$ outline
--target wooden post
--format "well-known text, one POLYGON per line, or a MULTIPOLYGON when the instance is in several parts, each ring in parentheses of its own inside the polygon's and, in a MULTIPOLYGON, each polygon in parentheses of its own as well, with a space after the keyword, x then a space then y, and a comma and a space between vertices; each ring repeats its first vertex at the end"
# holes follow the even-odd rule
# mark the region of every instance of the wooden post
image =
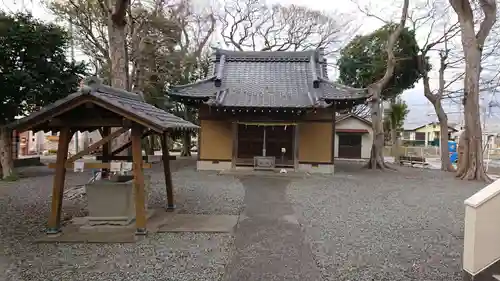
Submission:
POLYGON ((232 146, 233 144, 232 151, 232 167, 233 169, 237 166, 236 165, 238 154, 238 124, 235 120, 232 124, 232 142, 233 140, 232 146))
POLYGON ((56 234, 60 232, 60 226, 62 203, 64 189, 66 169, 65 166, 68 154, 69 143, 71 138, 71 134, 70 129, 66 127, 61 129, 59 137, 55 174, 53 182, 52 198, 51 205, 51 211, 48 224, 47 234, 56 234))
POLYGON ((143 168, 142 151, 141 143, 142 127, 135 123, 132 127, 132 131, 131 135, 132 143, 133 167, 134 183, 135 200, 136 220, 136 235, 147 235, 146 222, 145 195, 145 188, 143 168))
MULTIPOLYGON (((107 157, 110 156, 110 149, 112 140, 103 144, 102 151, 102 153, 103 157, 107 157)), ((109 127, 103 127, 102 130, 102 135, 101 133, 102 138, 105 138, 110 135, 111 131, 111 128, 109 127)), ((109 169, 102 169, 102 175, 101 173, 102 178, 107 178, 109 173, 109 169)), ((103 160, 103 164, 104 163, 110 162, 107 160, 103 160)))
POLYGON ((164 132, 161 137, 162 157, 163 165, 165 178, 167 201, 166 210, 168 211, 172 211, 175 209, 173 189, 173 186, 171 174, 170 161, 168 143, 168 133, 164 132))
POLYGON ((299 124, 297 123, 294 127, 293 146, 293 150, 294 166, 294 170, 297 171, 298 171, 299 165, 299 161, 298 157, 299 153, 299 124))
POLYGON ((335 157, 336 142, 335 144, 336 132, 336 107, 335 102, 333 106, 332 127, 332 138, 331 157, 331 162, 333 166, 335 161, 334 159, 335 157))

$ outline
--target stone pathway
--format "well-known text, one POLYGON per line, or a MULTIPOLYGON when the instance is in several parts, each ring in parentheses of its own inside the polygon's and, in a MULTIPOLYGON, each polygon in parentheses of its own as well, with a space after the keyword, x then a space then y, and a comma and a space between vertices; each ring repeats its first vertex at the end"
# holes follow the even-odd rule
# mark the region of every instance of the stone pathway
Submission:
POLYGON ((244 177, 240 179, 245 188, 245 196, 244 200, 245 208, 240 218, 235 235, 235 242, 236 250, 229 265, 226 269, 225 280, 230 281, 261 280, 306 280, 310 281, 321 280, 320 272, 315 262, 310 248, 305 239, 305 235, 296 218, 291 204, 286 198, 286 189, 290 181, 282 178, 244 177))

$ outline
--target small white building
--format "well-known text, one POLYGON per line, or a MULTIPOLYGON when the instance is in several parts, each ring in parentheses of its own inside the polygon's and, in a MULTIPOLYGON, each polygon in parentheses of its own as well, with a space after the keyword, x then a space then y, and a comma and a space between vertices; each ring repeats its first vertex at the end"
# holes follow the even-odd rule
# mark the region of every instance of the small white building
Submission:
POLYGON ((373 141, 373 137, 372 122, 353 114, 349 114, 338 117, 335 123, 335 157, 338 158, 361 159, 369 159, 370 157, 371 149, 373 141))

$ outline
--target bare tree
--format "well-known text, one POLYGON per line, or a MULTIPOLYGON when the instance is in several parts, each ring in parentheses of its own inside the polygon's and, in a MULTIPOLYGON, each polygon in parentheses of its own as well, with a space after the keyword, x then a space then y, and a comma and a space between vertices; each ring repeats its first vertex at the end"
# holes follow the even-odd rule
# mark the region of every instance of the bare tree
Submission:
POLYGON ((55 14, 58 21, 65 23, 71 21, 74 27, 73 32, 73 38, 75 42, 84 55, 92 58, 96 71, 101 67, 111 65, 109 51, 109 47, 107 31, 107 20, 105 12, 97 1, 77 1, 73 0, 59 1, 49 0, 45 2, 49 9, 55 14))
POLYGON ((435 1, 430 9, 424 15, 413 19, 411 15, 408 19, 412 22, 414 29, 418 31, 419 27, 422 27, 421 23, 427 24, 428 32, 424 43, 420 48, 420 52, 418 64, 419 70, 422 76, 424 91, 424 95, 434 107, 440 126, 440 148, 441 170, 446 171, 455 171, 450 161, 447 144, 449 128, 448 121, 448 117, 443 107, 442 102, 446 89, 458 80, 464 76, 460 73, 447 82, 445 76, 445 72, 451 63, 455 64, 463 62, 460 60, 450 61, 450 53, 449 42, 457 36, 460 30, 458 22, 451 24, 447 15, 448 6, 443 9, 443 4, 439 1, 435 1), (429 52, 439 50, 438 86, 437 89, 432 89, 429 76, 430 67, 428 62, 429 52), (444 31, 441 33, 436 30, 442 26, 444 31))
POLYGON ((462 146, 457 175, 461 179, 490 181, 483 166, 482 133, 479 108, 481 61, 484 45, 487 37, 496 21, 496 17, 497 7, 496 0, 477 0, 481 9, 483 18, 479 25, 479 29, 476 34, 474 15, 471 0, 449 0, 452 7, 457 14, 461 30, 461 39, 465 60, 465 68, 464 91, 463 103, 465 108, 464 117, 464 132, 460 139, 460 146, 462 146))
POLYGON ((404 0, 403 6, 402 8, 400 21, 396 28, 391 33, 388 39, 386 47, 387 57, 387 66, 385 74, 381 79, 367 87, 369 96, 367 102, 369 102, 371 106, 371 118, 374 135, 370 158, 367 167, 373 169, 384 169, 389 168, 385 163, 383 154, 384 142, 384 136, 382 114, 382 101, 381 94, 382 90, 387 84, 393 75, 396 63, 396 60, 393 49, 396 41, 404 28, 408 14, 409 0, 404 0))
MULTIPOLYGON (((131 67, 127 71, 126 88, 142 92, 147 101, 158 106, 163 106, 165 88, 170 84, 182 84, 189 80, 196 79, 196 70, 200 59, 207 48, 216 26, 216 20, 213 12, 210 8, 200 11, 193 11, 193 3, 189 0, 154 0, 149 2, 134 1, 127 9, 125 30, 126 36, 126 64, 131 67)), ((71 18, 75 28, 76 40, 84 53, 93 58, 98 69, 97 73, 103 74, 108 82, 112 82, 111 68, 112 64, 108 34, 109 15, 105 5, 101 5, 97 2, 88 0, 66 0, 49 2, 49 7, 60 19, 65 20, 71 18)), ((154 140, 150 139, 148 150, 152 149, 154 140)), ((192 119, 189 111, 186 117, 181 113, 181 117, 192 119)), ((126 135, 120 142, 127 140, 126 135)))
POLYGON ((287 6, 276 5, 268 6, 259 0, 246 0, 242 1, 232 0, 225 5, 222 14, 218 17, 222 24, 221 35, 226 45, 231 46, 238 50, 269 51, 296 51, 320 48, 324 48, 326 54, 338 51, 343 44, 349 41, 349 37, 355 33, 353 22, 345 16, 340 14, 332 14, 311 10, 307 8, 293 5, 287 6))

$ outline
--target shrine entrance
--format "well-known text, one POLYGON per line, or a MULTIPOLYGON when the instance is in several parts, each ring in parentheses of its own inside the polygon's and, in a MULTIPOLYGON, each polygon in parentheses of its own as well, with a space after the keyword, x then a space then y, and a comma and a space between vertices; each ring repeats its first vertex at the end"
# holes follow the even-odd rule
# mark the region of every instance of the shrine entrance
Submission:
POLYGON ((258 156, 265 157, 274 157, 276 167, 295 167, 294 163, 296 158, 296 124, 283 124, 277 123, 273 124, 267 123, 258 124, 254 123, 239 123, 237 129, 237 152, 235 162, 236 166, 254 166, 254 157, 258 156))

